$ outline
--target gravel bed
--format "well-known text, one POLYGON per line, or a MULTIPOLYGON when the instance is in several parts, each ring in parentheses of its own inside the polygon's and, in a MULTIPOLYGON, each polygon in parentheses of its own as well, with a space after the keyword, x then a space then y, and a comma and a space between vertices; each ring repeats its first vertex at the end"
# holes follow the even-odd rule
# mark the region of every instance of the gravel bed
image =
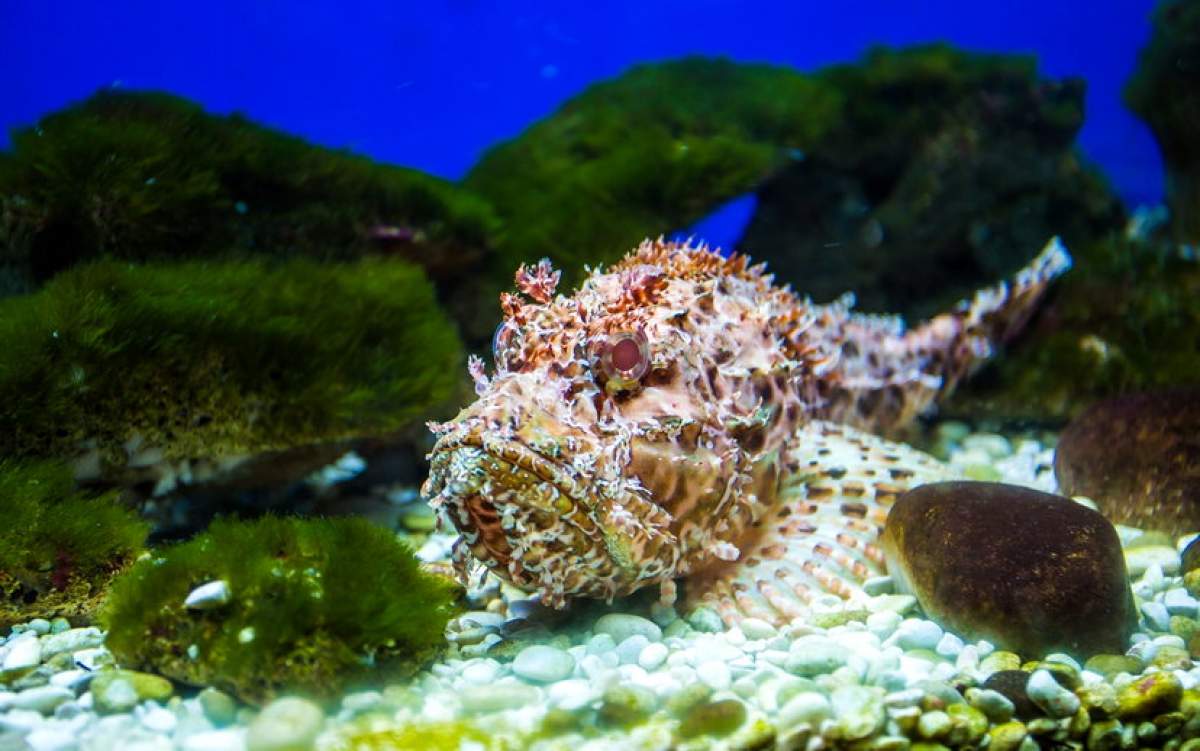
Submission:
MULTIPOLYGON (((704 610, 681 618, 673 609, 657 607, 550 623, 537 603, 493 579, 472 595, 478 607, 449 624, 447 654, 411 681, 346 695, 333 711, 290 696, 257 711, 214 689, 188 690, 156 676, 119 669, 104 646, 104 634, 95 628, 73 628, 64 620, 22 623, 0 640, 0 749, 43 751, 244 751, 381 748, 546 749, 722 749, 781 748, 814 751, 853 744, 864 751, 931 751, 963 747, 1032 751, 1051 743, 1067 748, 1113 751, 1151 746, 1200 751, 1200 741, 1180 741, 1200 734, 1200 673, 1189 654, 1200 606, 1179 577, 1181 541, 1120 528, 1142 620, 1126 654, 1091 659, 1083 666, 1064 654, 1029 663, 984 641, 970 643, 921 617, 911 596, 893 594, 885 577, 871 582, 866 610, 845 612, 839 600, 818 603, 810 623, 780 628, 752 619, 729 631, 704 610), (997 671, 1026 668, 1020 700, 984 685, 997 671)), ((938 429, 938 452, 967 475, 1054 491, 1052 448, 1038 441, 972 432, 963 425, 947 422, 938 429)), ((425 560, 444 560, 452 536, 431 533, 418 554, 425 560)))

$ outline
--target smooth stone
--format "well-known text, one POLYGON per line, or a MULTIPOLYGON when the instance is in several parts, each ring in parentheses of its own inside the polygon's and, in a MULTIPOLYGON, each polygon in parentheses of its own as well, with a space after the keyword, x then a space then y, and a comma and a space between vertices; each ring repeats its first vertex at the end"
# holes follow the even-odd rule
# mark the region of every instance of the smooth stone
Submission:
POLYGON ((765 621, 757 618, 744 618, 740 625, 742 631, 748 639, 755 640, 769 639, 777 635, 776 627, 765 621))
POLYGON ((51 629, 51 622, 43 618, 34 618, 26 624, 28 629, 39 635, 45 635, 49 633, 51 629))
POLYGON ((210 610, 222 607, 232 601, 232 592, 228 583, 223 580, 215 580, 194 588, 186 597, 184 603, 185 608, 196 610, 210 610))
POLYGON ((734 699, 726 699, 718 701, 700 703, 693 706, 684 714, 677 731, 679 736, 686 739, 704 735, 721 737, 732 733, 744 724, 747 714, 745 706, 741 701, 734 699))
POLYGON ((790 728, 805 722, 815 729, 825 720, 831 718, 833 710, 829 700, 825 695, 814 691, 802 691, 788 699, 779 710, 777 719, 781 728, 790 728))
POLYGON ((137 715, 142 726, 154 732, 165 735, 172 733, 178 724, 178 719, 173 712, 159 705, 151 704, 138 707, 137 715))
POLYGON ((637 663, 644 669, 648 671, 654 671, 666 662, 669 652, 668 648, 663 643, 650 643, 645 646, 638 656, 637 663))
POLYGON ((25 737, 25 744, 30 751, 72 751, 78 748, 78 743, 72 730, 44 727, 35 729, 25 737))
POLYGON ((1124 552, 1127 570, 1130 577, 1140 577, 1151 568, 1157 566, 1166 574, 1173 574, 1177 572, 1179 567, 1179 555, 1171 545, 1156 545, 1140 546, 1127 548, 1124 552))
POLYGON ((237 708, 234 698, 216 688, 208 687, 199 692, 196 698, 205 717, 215 725, 219 727, 231 724, 236 720, 237 708))
POLYGON ((643 635, 639 634, 634 634, 620 643, 615 650, 622 664, 636 664, 643 649, 652 643, 643 635))
POLYGON ((969 688, 966 692, 966 699, 969 704, 982 712, 991 722, 999 724, 1011 720, 1015 712, 1014 703, 1001 693, 992 689, 969 688))
POLYGON ((1015 716, 1019 719, 1025 719, 1035 717, 1040 713, 1039 709, 1030 699, 1026 691, 1030 674, 1022 670, 1000 670, 990 674, 983 684, 982 688, 995 691, 1003 695, 1013 704, 1015 716))
POLYGON ((128 711, 143 700, 164 701, 175 692, 170 681, 160 676, 128 670, 104 670, 97 673, 89 686, 98 711, 112 713, 128 711))
POLYGON ((241 729, 224 729, 198 732, 184 738, 179 745, 181 751, 243 751, 247 749, 245 738, 245 731, 241 729))
POLYGON ((268 704, 248 726, 245 741, 247 751, 310 751, 325 722, 324 713, 320 706, 311 701, 297 697, 283 697, 268 704))
POLYGON ((791 646, 787 660, 784 666, 788 672, 804 677, 811 677, 828 674, 846 664, 851 654, 847 648, 826 637, 816 636, 804 636, 794 641, 791 646))
POLYGON ((852 741, 866 738, 878 731, 883 725, 886 715, 882 698, 885 692, 882 688, 853 685, 838 687, 831 693, 830 700, 835 720, 837 732, 842 739, 852 741))
POLYGON ((716 691, 728 689, 733 681, 729 666, 724 662, 717 660, 711 660, 702 663, 696 667, 697 677, 705 684, 716 691))
POLYGON ((1026 685, 1026 694, 1030 700, 1052 718, 1063 718, 1072 716, 1077 712, 1080 706, 1080 700, 1074 693, 1061 686, 1050 671, 1044 669, 1034 670, 1026 685))
POLYGON ((983 638, 998 646, 1023 654, 1062 652, 1085 655, 1122 651, 1136 625, 1136 612, 1117 532, 1103 516, 1067 499, 1022 487, 992 483, 945 482, 922 485, 902 495, 891 508, 880 543, 898 588, 913 593, 930 619, 971 640, 983 638))
POLYGON ((902 621, 893 636, 899 646, 905 650, 918 649, 935 650, 944 633, 941 627, 931 621, 910 618, 902 621))
POLYGON ((52 620, 51 623, 50 633, 55 634, 65 632, 71 628, 70 623, 66 618, 59 617, 52 620))
POLYGON ((1115 523, 1177 535, 1200 530, 1200 445, 1195 438, 1200 432, 1200 386, 1187 386, 1122 395, 1093 404, 1072 420, 1059 436, 1054 465, 1055 475, 1064 495, 1083 495, 1095 501, 1100 511, 1115 523))
POLYGON ((512 671, 517 675, 528 680, 542 682, 552 682, 568 678, 575 669, 576 662, 574 657, 568 653, 555 647, 544 645, 534 645, 524 648, 512 663, 512 671))
POLYGON ((577 711, 588 705, 592 700, 594 696, 590 683, 584 679, 569 679, 552 684, 547 691, 550 702, 559 708, 568 711, 577 711))
POLYGON ((1161 602, 1172 616, 1181 616, 1194 617, 1200 610, 1200 602, 1193 597, 1183 588, 1173 588, 1166 591, 1161 602))
POLYGON ((42 714, 51 714, 60 704, 75 699, 74 692, 67 688, 50 685, 27 689, 16 694, 9 703, 12 708, 37 711, 42 714))
POLYGON ((1141 673, 1144 667, 1142 661, 1135 657, 1122 654, 1107 654, 1101 653, 1088 658, 1084 665, 1084 669, 1101 675, 1110 680, 1119 673, 1124 672, 1134 675, 1141 673))
POLYGON ((104 640, 104 635, 100 630, 94 627, 84 627, 71 629, 46 636, 41 641, 43 653, 47 658, 63 653, 74 653, 82 650, 102 647, 104 640))
POLYGON ((40 664, 42 659, 42 646, 37 638, 26 638, 8 642, 9 649, 2 664, 2 670, 19 670, 34 667, 40 664))
POLYGON ((537 702, 541 696, 536 688, 513 681, 505 681, 491 684, 486 686, 468 687, 459 692, 459 698, 464 710, 471 712, 491 712, 518 708, 537 702))
POLYGON ((706 633, 717 633, 721 632, 725 629, 725 625, 720 616, 716 611, 711 608, 701 606, 696 608, 686 616, 686 622, 693 628, 698 631, 706 633))
POLYGON ((1141 604, 1141 611, 1147 622, 1154 630, 1162 632, 1169 631, 1170 625, 1170 616, 1167 609, 1161 602, 1153 601, 1148 601, 1141 604))
POLYGON ((461 674, 464 680, 474 684, 484 684, 489 683, 497 678, 500 672, 501 666, 496 660, 488 658, 478 658, 468 662, 463 668, 461 674))
POLYGON ((658 699, 652 690, 636 685, 614 685, 605 690, 602 696, 598 716, 603 721, 611 725, 626 726, 638 722, 654 712, 658 705, 658 699))
POLYGON ((620 613, 611 613, 600 617, 595 623, 593 629, 595 633, 605 633, 612 637, 615 642, 619 644, 631 636, 639 634, 653 642, 662 641, 662 630, 660 626, 648 619, 636 615, 620 613))
POLYGON ((1171 672, 1157 672, 1146 674, 1132 681, 1117 692, 1117 717, 1123 720, 1133 720, 1147 718, 1175 710, 1179 705, 1183 695, 1183 687, 1179 679, 1171 672))

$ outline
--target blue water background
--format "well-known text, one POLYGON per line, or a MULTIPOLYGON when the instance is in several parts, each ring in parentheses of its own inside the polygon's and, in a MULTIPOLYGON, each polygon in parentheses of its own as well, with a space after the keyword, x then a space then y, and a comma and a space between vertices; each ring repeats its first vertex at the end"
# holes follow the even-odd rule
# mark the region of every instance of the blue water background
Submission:
MULTIPOLYGON (((7 145, 7 131, 106 86, 167 90, 196 100, 217 113, 240 111, 261 122, 310 139, 454 179, 462 176, 489 145, 512 136, 597 80, 616 76, 632 64, 698 53, 811 68, 854 59, 872 44, 904 45, 941 39, 972 50, 1034 52, 1049 77, 1082 76, 1088 83, 1087 118, 1079 139, 1084 152, 1103 169, 1121 196, 1130 204, 1161 201, 1163 171, 1150 133, 1124 109, 1119 94, 1149 33, 1150 0, 1010 0, 990 2, 966 0, 823 2, 739 2, 731 0, 584 2, 305 2, 273 0, 59 2, 0 0, 0 59, 7 83, 0 97, 0 144, 7 145)), ((738 201, 699 231, 727 243, 751 208, 738 201)))

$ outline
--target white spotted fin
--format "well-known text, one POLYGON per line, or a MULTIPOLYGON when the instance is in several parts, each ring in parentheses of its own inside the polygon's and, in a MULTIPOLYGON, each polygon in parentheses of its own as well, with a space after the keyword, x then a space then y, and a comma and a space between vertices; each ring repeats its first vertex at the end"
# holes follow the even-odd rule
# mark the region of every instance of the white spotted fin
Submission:
POLYGON ((789 474, 782 481, 778 503, 738 546, 741 552, 737 561, 718 564, 688 577, 686 609, 704 605, 715 610, 730 627, 748 616, 779 625, 810 615, 813 599, 830 595, 849 601, 865 599, 862 584, 869 578, 884 574, 883 554, 876 544, 890 507, 899 494, 916 485, 958 478, 948 466, 913 448, 834 423, 816 422, 803 426, 789 443, 784 464, 789 474))

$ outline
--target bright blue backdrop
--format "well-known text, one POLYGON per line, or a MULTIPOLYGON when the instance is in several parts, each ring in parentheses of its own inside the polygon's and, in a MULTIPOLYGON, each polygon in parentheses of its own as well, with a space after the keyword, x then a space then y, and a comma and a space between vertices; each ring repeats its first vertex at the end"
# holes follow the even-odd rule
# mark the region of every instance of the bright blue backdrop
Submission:
POLYGON ((1037 53, 1048 76, 1082 75, 1088 82, 1087 121, 1080 138, 1084 151, 1102 167, 1124 198, 1131 203, 1160 200, 1163 180, 1157 152, 1148 132, 1123 109, 1119 91, 1149 33, 1150 0, 860 0, 856 2, 739 2, 732 0, 537 2, 459 0, 452 2, 316 2, 272 0, 60 2, 0 0, 0 61, 7 82, 0 97, 0 130, 6 131, 107 85, 168 90, 198 100, 215 112, 242 111, 256 120, 317 141, 452 178, 461 176, 489 144, 512 136, 594 81, 616 75, 631 64, 701 52, 809 68, 854 58, 873 42, 898 45, 943 39, 971 49, 1037 53))

